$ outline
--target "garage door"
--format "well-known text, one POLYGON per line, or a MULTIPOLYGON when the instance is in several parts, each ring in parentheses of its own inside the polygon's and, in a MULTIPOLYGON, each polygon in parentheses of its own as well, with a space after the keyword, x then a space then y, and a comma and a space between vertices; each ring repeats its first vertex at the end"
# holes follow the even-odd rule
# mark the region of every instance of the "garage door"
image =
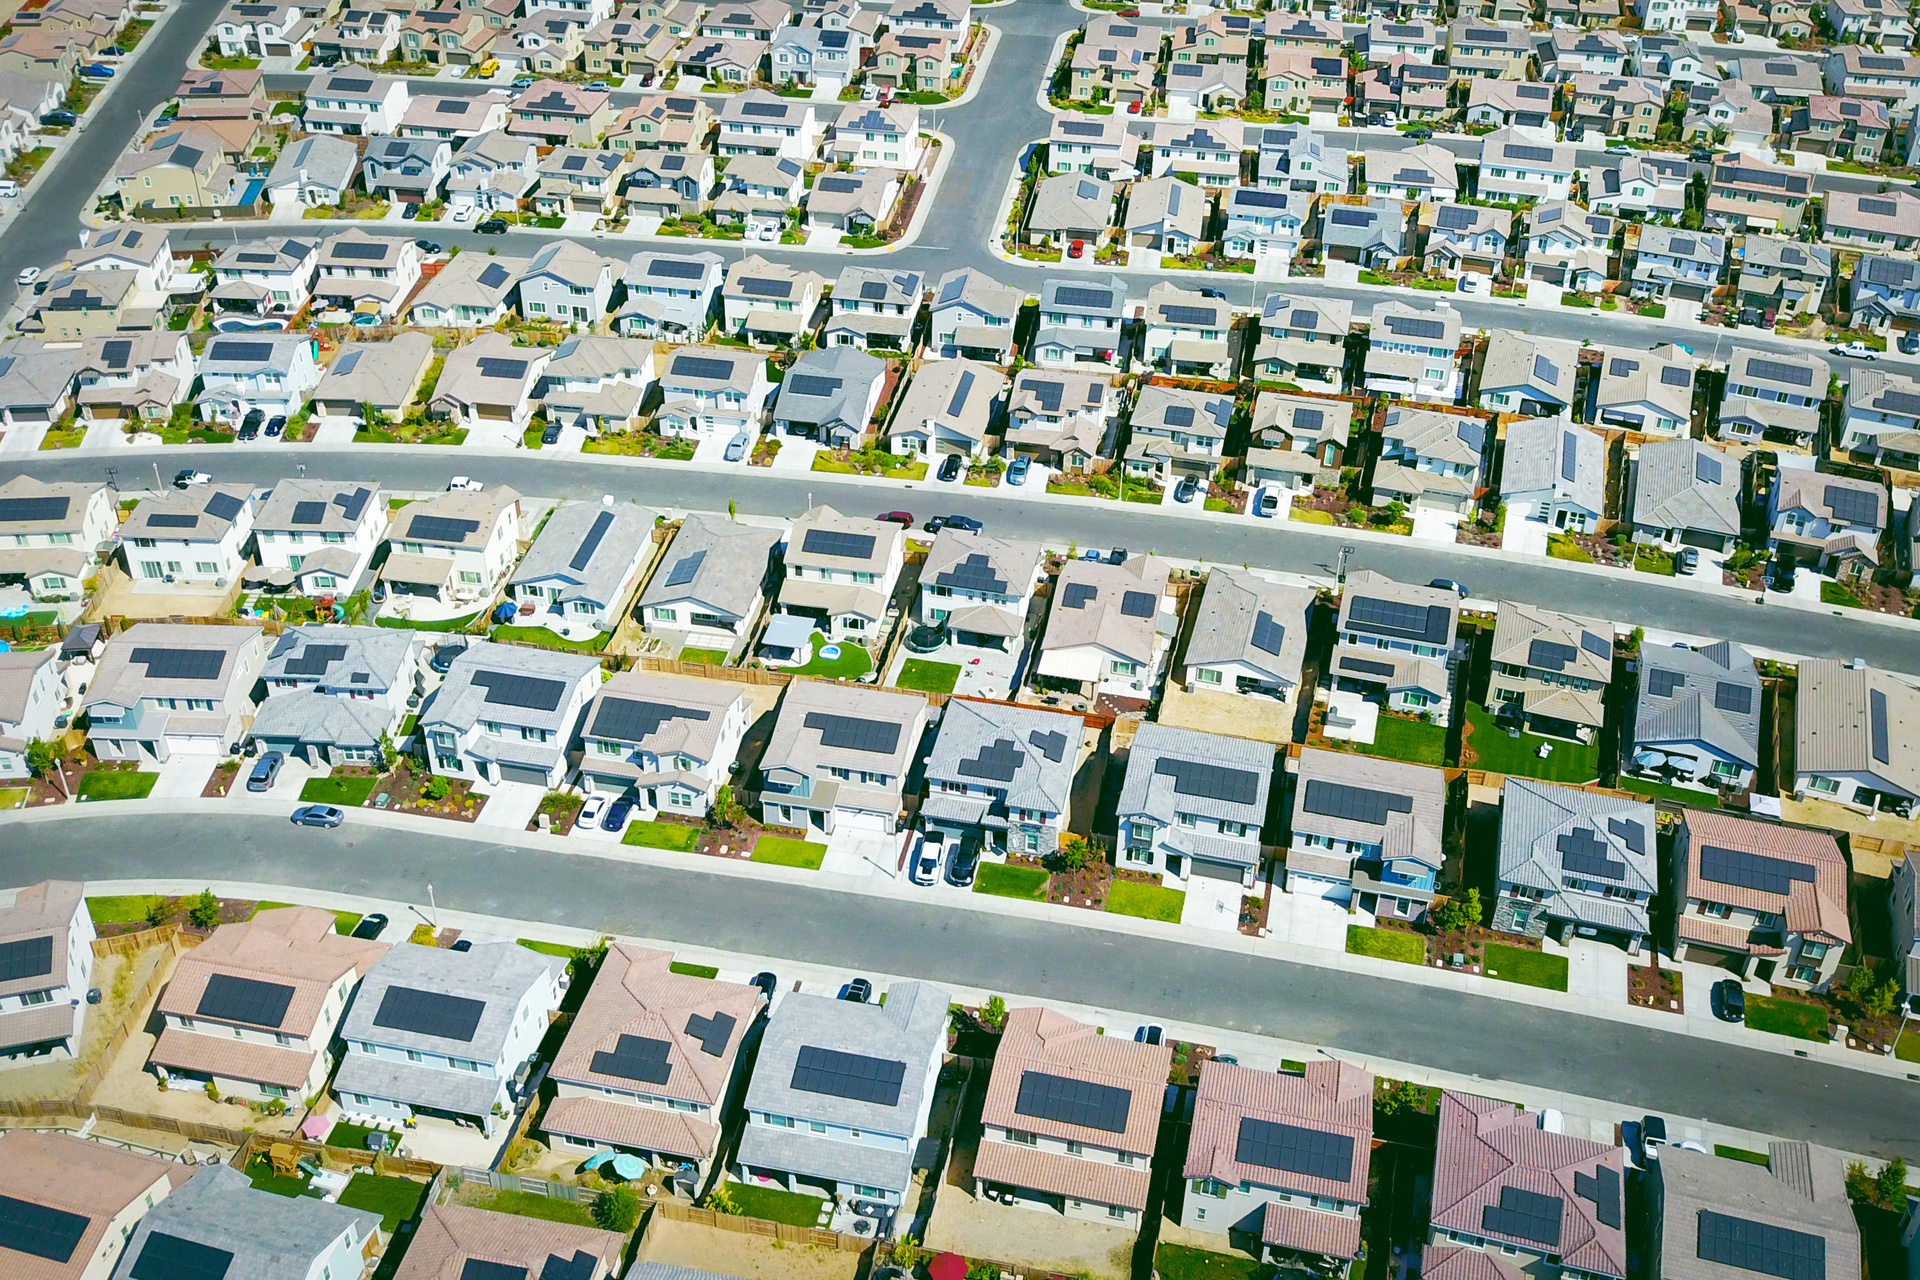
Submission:
POLYGON ((547 773, 543 770, 529 766, 501 763, 498 767, 501 781, 527 783, 545 787, 547 783, 547 773))
POLYGON ((1243 882, 1243 869, 1237 865, 1197 858, 1191 861, 1191 874, 1205 878, 1243 882))
POLYGON ((888 825, 887 814, 875 811, 844 809, 837 809, 836 814, 836 829, 864 830, 885 833, 888 825))
POLYGON ((165 741, 169 752, 179 754, 216 754, 224 749, 219 736, 197 735, 168 735, 165 741))

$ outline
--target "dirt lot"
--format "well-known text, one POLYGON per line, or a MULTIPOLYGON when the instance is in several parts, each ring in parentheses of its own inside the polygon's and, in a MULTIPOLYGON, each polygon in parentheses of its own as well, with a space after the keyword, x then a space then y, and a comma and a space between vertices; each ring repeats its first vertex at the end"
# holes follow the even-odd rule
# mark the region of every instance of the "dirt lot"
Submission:
POLYGON ((96 592, 83 615, 84 620, 94 621, 106 617, 125 617, 131 619, 166 619, 173 616, 196 617, 224 616, 231 610, 241 588, 237 581, 226 591, 197 592, 182 590, 156 590, 136 591, 132 580, 114 564, 101 569, 96 592))
POLYGON ((1158 717, 1158 722, 1200 731, 1286 745, 1291 742, 1296 707, 1265 696, 1250 696, 1206 690, 1187 691, 1170 679, 1165 687, 1158 717))
POLYGON ((865 1255, 817 1246, 805 1246, 684 1222, 670 1221, 658 1215, 651 1216, 635 1261, 682 1266, 748 1280, 854 1280, 865 1255))
POLYGON ((15 1101, 69 1096, 98 1059, 112 1030, 129 1017, 144 1018, 146 1010, 131 1010, 131 999, 163 960, 170 962, 167 947, 150 947, 135 955, 96 958, 91 983, 102 991, 102 1003, 88 1010, 79 1059, 17 1067, 0 1073, 0 1096, 15 1101))
POLYGON ((1883 849, 1876 851, 1861 848, 1858 842, 1851 847, 1855 874, 1880 879, 1891 877, 1893 865, 1900 860, 1901 845, 1909 849, 1920 847, 1920 820, 1903 820, 1884 814, 1874 819, 1839 804, 1813 799, 1797 801, 1788 796, 1781 801, 1783 820, 1790 823, 1840 830, 1883 841, 1883 849))

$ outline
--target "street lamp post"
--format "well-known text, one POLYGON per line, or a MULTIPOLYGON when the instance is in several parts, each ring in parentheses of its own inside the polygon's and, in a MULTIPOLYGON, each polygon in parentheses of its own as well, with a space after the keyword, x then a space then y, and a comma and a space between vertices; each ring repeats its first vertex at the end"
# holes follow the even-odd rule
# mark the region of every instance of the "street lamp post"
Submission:
POLYGON ((1346 565, 1348 557, 1356 552, 1356 548, 1351 545, 1344 545, 1340 548, 1337 569, 1337 582, 1343 588, 1346 577, 1346 565))

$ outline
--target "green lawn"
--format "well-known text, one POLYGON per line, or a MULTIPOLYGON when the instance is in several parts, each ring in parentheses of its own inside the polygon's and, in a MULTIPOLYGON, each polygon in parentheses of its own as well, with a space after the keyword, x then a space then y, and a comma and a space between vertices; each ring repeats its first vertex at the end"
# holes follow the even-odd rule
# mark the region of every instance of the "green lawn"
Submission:
POLYGON ((148 920, 150 912, 165 899, 160 895, 125 895, 117 896, 87 897, 86 902, 92 922, 97 926, 103 924, 143 923, 148 920))
POLYGON ((896 688, 941 694, 952 693, 962 668, 958 665, 911 658, 904 663, 896 681, 896 688))
POLYGON ((1754 1164, 1764 1167, 1770 1166, 1770 1157, 1765 1153, 1751 1151, 1724 1145, 1716 1144, 1714 1148, 1714 1154, 1719 1157, 1754 1164))
POLYGON ((791 838, 762 835, 756 843, 750 860, 757 862, 813 870, 819 869, 826 850, 826 845, 791 838))
POLYGON ((1524 732, 1515 738, 1496 725, 1491 714, 1479 704, 1469 703, 1465 714, 1472 731, 1467 744, 1478 758, 1473 767, 1497 773, 1575 784, 1593 781, 1599 777, 1599 750, 1597 744, 1584 745, 1524 732), (1544 760, 1536 754, 1541 745, 1551 745, 1551 752, 1544 760))
POLYGON ((265 1155, 255 1156, 244 1171, 255 1189, 291 1198, 310 1194, 308 1190, 308 1180, 304 1174, 288 1177, 275 1174, 270 1160, 265 1155))
POLYGON ((1800 1039, 1821 1042, 1828 1042, 1828 1016, 1825 1008, 1800 1001, 1749 994, 1746 998, 1746 1024, 1749 1028, 1800 1039))
POLYGON ((1485 948, 1484 958, 1486 975, 1499 980, 1565 992, 1568 980, 1568 963, 1565 957, 1490 942, 1485 948))
POLYGON ((79 790, 79 797, 89 801, 135 799, 147 798, 159 777, 153 773, 114 771, 110 772, 94 771, 84 775, 79 790))
POLYGON ((827 1202, 818 1197, 793 1193, 776 1188, 751 1186, 736 1182, 724 1183, 727 1196, 739 1207, 743 1215, 805 1228, 816 1227, 827 1202))
POLYGON ((1664 800, 1700 808, 1717 808, 1719 804, 1717 792, 1670 786, 1630 777, 1621 777, 1619 786, 1630 793, 1654 800, 1664 800))
POLYGON ((439 621, 419 621, 381 616, 376 619, 377 625, 399 629, 407 629, 424 632, 447 633, 464 631, 481 616, 480 611, 465 616, 439 621))
POLYGON ((368 1127, 344 1121, 337 1121, 327 1135, 323 1145, 354 1150, 367 1150, 366 1139, 375 1132, 384 1132, 368 1127))
POLYGON ((680 851, 692 851, 697 841, 700 829, 682 824, 653 821, 635 821, 630 823, 623 837, 622 844, 680 851))
POLYGON ((1161 886, 1134 881, 1115 881, 1110 887, 1106 905, 1106 912, 1174 923, 1180 922, 1186 892, 1161 886))
POLYGON ((577 949, 569 946, 522 938, 517 940, 517 945, 541 954, 572 960, 577 955, 577 949))
POLYGON ((1636 549, 1633 568, 1637 571, 1663 576, 1675 576, 1675 566, 1673 556, 1665 552, 1643 547, 1636 549))
POLYGON ((0 788, 0 811, 25 807, 31 796, 30 788, 21 787, 17 788, 0 788))
POLYGON ((341 807, 363 807, 379 781, 377 777, 341 776, 309 779, 303 786, 299 799, 304 802, 329 804, 341 807))
MULTIPOLYGON (((335 933, 347 937, 363 918, 360 913, 335 909, 336 922, 335 933)), ((264 910, 283 908, 299 904, 270 901, 261 901, 255 904, 254 915, 264 910)))
POLYGON ((1268 1266, 1245 1256, 1217 1253, 1164 1241, 1157 1246, 1153 1267, 1160 1280, 1252 1280, 1267 1273, 1268 1266))
POLYGON ((1426 953, 1426 942, 1416 935, 1355 925, 1348 925, 1346 948, 1348 953, 1418 965, 1424 964, 1426 953))
POLYGON ((1920 1063, 1920 1031, 1916 1031, 1909 1025, 1905 1032, 1899 1036, 1895 1046, 1895 1057, 1900 1061, 1920 1063))
POLYGON ((380 1214, 383 1219, 383 1231, 389 1235, 396 1231, 400 1223, 410 1221, 417 1216, 428 1188, 426 1184, 404 1178, 356 1173, 339 1195, 337 1202, 344 1207, 355 1208, 380 1214))
POLYGON ((683 975, 709 979, 716 979, 719 971, 717 967, 695 964, 687 962, 675 961, 670 963, 670 972, 683 975))
POLYGON ((1547 553, 1549 557, 1584 563, 1592 563, 1593 557, 1569 537, 1562 535, 1549 535, 1547 553))
POLYGON ((678 656, 680 661, 720 666, 725 666, 729 656, 728 651, 693 648, 683 648, 678 656))
POLYGON ((493 1191, 477 1203, 478 1208, 541 1220, 587 1227, 596 1226, 586 1205, 554 1197, 517 1191, 493 1191))
POLYGON ((569 640, 545 627, 503 625, 495 628, 491 638, 499 642, 518 642, 543 647, 579 653, 601 653, 611 638, 612 632, 599 632, 593 640, 586 642, 569 640))
POLYGON ((1049 876, 1045 869, 984 862, 979 864, 973 892, 1040 901, 1044 901, 1049 876))
POLYGON ((872 656, 865 648, 850 641, 839 642, 839 655, 831 660, 820 656, 820 649, 828 643, 823 636, 814 640, 815 655, 805 666, 784 669, 793 674, 829 678, 855 679, 867 673, 873 666, 872 656))
POLYGON ((1420 764, 1439 766, 1444 763, 1447 730, 1444 726, 1425 723, 1382 714, 1377 721, 1375 740, 1367 750, 1369 754, 1420 764))

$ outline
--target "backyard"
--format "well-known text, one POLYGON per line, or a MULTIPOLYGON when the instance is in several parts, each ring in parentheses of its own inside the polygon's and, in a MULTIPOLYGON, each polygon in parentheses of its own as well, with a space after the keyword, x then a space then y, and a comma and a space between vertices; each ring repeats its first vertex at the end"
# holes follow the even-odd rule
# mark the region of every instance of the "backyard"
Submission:
POLYGON ((404 1178, 363 1173, 354 1174, 338 1198, 338 1204, 380 1214, 383 1220, 382 1231, 391 1236, 402 1222, 409 1222, 417 1215, 428 1189, 427 1184, 404 1178))
POLYGON ((1160 1280, 1253 1280, 1268 1273, 1268 1266, 1250 1257, 1212 1252, 1170 1242, 1158 1244, 1154 1258, 1154 1271, 1160 1280))
POLYGON ((1523 731, 1516 736, 1495 723, 1490 713, 1476 702, 1467 704, 1461 763, 1463 767, 1475 767, 1489 772, 1574 784, 1595 781, 1599 776, 1599 753, 1598 744, 1582 744, 1523 731), (1540 754, 1542 746, 1549 749, 1544 759, 1540 754))
POLYGON ((724 1193, 745 1216, 807 1228, 820 1226, 829 1204, 819 1197, 798 1194, 771 1187, 754 1186, 736 1182, 724 1183, 724 1193))
POLYGON ((1564 992, 1568 985, 1568 962, 1565 957, 1498 943, 1487 943, 1483 958, 1485 975, 1498 980, 1564 992))
POLYGON ((873 665, 872 655, 867 649, 853 642, 840 642, 833 657, 824 656, 822 650, 832 646, 816 641, 814 656, 803 666, 788 669, 792 674, 833 679, 857 679, 871 670, 873 665))
POLYGON ((896 686, 902 689, 941 694, 951 693, 957 682, 961 669, 958 665, 911 658, 904 663, 896 680, 896 686))
POLYGON ((491 1211, 585 1227, 595 1226, 589 1209, 583 1204, 555 1197, 518 1191, 494 1190, 483 1185, 473 1184, 460 1187, 459 1203, 491 1211))

